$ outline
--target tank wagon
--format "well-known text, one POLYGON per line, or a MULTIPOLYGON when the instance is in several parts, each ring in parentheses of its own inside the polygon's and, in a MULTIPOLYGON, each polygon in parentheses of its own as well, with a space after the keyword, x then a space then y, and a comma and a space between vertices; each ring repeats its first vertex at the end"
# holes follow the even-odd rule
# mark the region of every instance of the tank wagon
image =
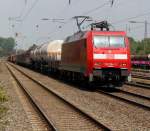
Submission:
POLYGON ((17 51, 16 58, 16 64, 27 66, 30 62, 29 55, 28 51, 19 51, 18 53, 17 51))
POLYGON ((14 58, 15 59, 14 63, 24 66, 30 67, 32 62, 32 60, 30 56, 31 51, 35 49, 35 48, 38 46, 35 45, 31 46, 28 50, 24 51, 26 50, 20 50, 16 51, 16 55, 15 53, 14 58))
POLYGON ((131 59, 132 67, 136 68, 149 69, 150 69, 150 54, 146 55, 131 55, 131 59))
POLYGON ((13 63, 17 62, 16 61, 16 56, 17 55, 13 54, 9 56, 8 56, 7 60, 13 63))
POLYGON ((42 70, 57 71, 58 71, 61 59, 61 49, 63 42, 63 40, 55 40, 37 47, 36 49, 32 50, 30 55, 32 60, 32 64, 31 64, 34 68, 42 70))

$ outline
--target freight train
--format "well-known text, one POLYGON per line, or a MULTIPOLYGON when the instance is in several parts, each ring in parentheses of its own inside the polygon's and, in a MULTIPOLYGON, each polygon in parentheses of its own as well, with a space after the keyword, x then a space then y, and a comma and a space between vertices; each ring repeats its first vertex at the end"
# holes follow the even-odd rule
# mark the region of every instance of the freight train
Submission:
POLYGON ((146 69, 150 69, 150 54, 146 55, 131 55, 131 60, 132 66, 133 68, 146 69))
POLYGON ((84 31, 80 31, 71 36, 69 36, 64 40, 55 40, 45 44, 40 45, 35 48, 31 49, 26 52, 9 57, 9 60, 23 65, 29 66, 35 69, 54 73, 59 74, 59 77, 68 79, 69 80, 81 81, 85 81, 89 83, 89 84, 94 82, 112 84, 120 84, 131 80, 131 68, 130 51, 128 38, 125 33, 126 32, 122 31, 97 30, 92 28, 92 30, 84 31))

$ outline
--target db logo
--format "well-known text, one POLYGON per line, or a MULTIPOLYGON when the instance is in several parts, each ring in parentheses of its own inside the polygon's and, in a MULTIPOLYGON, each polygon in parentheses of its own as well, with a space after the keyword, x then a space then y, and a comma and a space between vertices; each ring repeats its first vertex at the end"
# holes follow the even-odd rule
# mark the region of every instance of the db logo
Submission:
POLYGON ((108 54, 107 57, 109 59, 114 59, 114 55, 112 54, 108 54))
POLYGON ((108 53, 112 53, 112 51, 110 50, 108 50, 108 53))

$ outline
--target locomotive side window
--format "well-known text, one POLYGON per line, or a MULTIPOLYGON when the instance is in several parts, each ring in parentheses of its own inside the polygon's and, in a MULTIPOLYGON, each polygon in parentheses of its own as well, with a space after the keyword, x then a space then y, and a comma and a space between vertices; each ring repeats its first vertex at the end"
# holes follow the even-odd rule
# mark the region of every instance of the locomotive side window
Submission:
POLYGON ((124 37, 120 36, 94 36, 94 44, 95 48, 111 47, 116 48, 121 47, 125 47, 124 37))

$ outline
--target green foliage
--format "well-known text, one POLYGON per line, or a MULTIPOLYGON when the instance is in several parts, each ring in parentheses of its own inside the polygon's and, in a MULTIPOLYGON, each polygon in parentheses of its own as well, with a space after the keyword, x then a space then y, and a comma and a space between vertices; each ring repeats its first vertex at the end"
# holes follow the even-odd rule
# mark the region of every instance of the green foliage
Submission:
POLYGON ((145 39, 140 41, 136 41, 132 38, 131 37, 129 38, 131 50, 131 54, 132 54, 136 55, 134 54, 141 55, 146 54, 150 54, 150 38, 145 39))
MULTIPOLYGON (((6 93, 0 85, 0 119, 5 115, 8 109, 4 106, 3 105, 4 102, 8 101, 8 96, 7 98, 6 93)), ((1 123, 0 122, 0 124, 1 124, 1 123)))
POLYGON ((13 50, 15 46, 15 44, 16 44, 14 39, 10 37, 11 38, 4 38, 0 37, 0 56, 6 56, 10 54, 13 50))
POLYGON ((0 88, 0 103, 7 101, 8 99, 6 95, 6 94, 2 88, 1 86, 0 88))

